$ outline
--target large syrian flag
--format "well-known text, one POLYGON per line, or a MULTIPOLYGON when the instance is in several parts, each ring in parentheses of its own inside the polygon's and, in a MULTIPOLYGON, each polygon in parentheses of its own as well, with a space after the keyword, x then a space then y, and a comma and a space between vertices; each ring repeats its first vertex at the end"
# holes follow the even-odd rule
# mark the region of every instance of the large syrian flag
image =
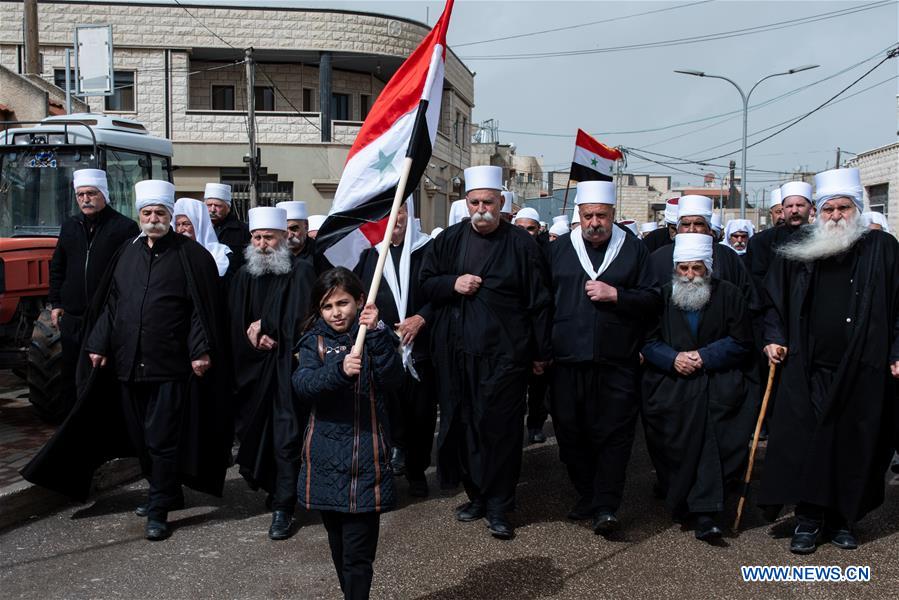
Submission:
POLYGON ((578 128, 575 151, 570 171, 570 180, 579 182, 596 180, 607 181, 612 181, 615 167, 615 162, 623 158, 622 154, 619 149, 609 147, 598 141, 582 130, 578 128))
POLYGON ((351 147, 328 217, 318 232, 316 247, 335 266, 355 267, 362 251, 383 242, 387 221, 400 178, 405 157, 412 157, 412 167, 403 194, 404 199, 417 187, 431 156, 439 121, 444 77, 446 35, 454 0, 447 0, 444 11, 432 30, 392 77, 378 97, 351 147))

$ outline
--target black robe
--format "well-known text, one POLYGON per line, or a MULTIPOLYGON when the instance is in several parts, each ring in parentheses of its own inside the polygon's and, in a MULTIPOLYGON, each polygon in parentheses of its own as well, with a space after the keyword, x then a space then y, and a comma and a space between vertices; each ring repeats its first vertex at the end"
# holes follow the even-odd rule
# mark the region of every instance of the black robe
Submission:
POLYGON ((643 353, 646 360, 643 378, 643 417, 646 435, 661 452, 655 457, 660 481, 667 490, 667 504, 672 511, 687 509, 693 512, 720 512, 723 508, 725 485, 742 474, 758 410, 758 380, 754 362, 751 323, 745 301, 737 288, 728 282, 711 279, 712 293, 709 303, 700 311, 697 332, 694 336, 685 314, 671 302, 672 287, 670 283, 662 288, 664 307, 660 318, 650 332, 643 353), (680 375, 673 367, 677 352, 698 350, 705 366, 689 376, 680 375))
POLYGON ((219 224, 214 226, 214 230, 219 242, 231 248, 233 255, 238 267, 244 264, 244 250, 249 243, 250 239, 250 235, 248 224, 240 220, 237 215, 232 209, 224 220, 219 224))
POLYGON ((892 455, 891 430, 897 403, 895 380, 890 375, 889 364, 899 360, 899 244, 890 234, 870 230, 850 250, 852 263, 850 301, 843 314, 834 315, 835 319, 846 319, 847 342, 842 360, 824 394, 810 389, 814 349, 809 324, 815 296, 823 291, 813 289, 817 263, 798 263, 778 257, 773 262, 765 283, 770 308, 765 314, 764 344, 776 343, 788 347, 788 355, 781 368, 769 440, 759 501, 763 505, 780 505, 804 502, 836 509, 851 525, 882 503, 884 495, 884 474, 892 455))
MULTIPOLYGON (((179 444, 179 481, 199 491, 221 497, 225 474, 230 462, 230 450, 233 439, 233 418, 230 389, 230 359, 227 342, 220 333, 226 331, 216 266, 207 250, 185 236, 173 235, 171 242, 180 259, 194 306, 199 307, 198 314, 209 349, 211 367, 202 378, 189 376, 190 400, 184 413, 179 444)), ((88 498, 95 469, 114 458, 136 456, 129 440, 119 398, 120 390, 114 363, 99 369, 92 368, 87 352, 82 351, 78 368, 78 400, 68 418, 22 472, 24 479, 81 501, 88 498)), ((85 331, 91 331, 107 303, 116 266, 126 246, 113 259, 100 284, 85 318, 85 331)))
POLYGON ((277 452, 288 455, 299 472, 300 440, 305 423, 292 395, 291 378, 294 366, 294 352, 301 333, 300 329, 308 311, 311 289, 315 276, 310 263, 296 259, 289 274, 252 277, 244 265, 235 275, 229 296, 230 328, 237 413, 237 430, 240 446, 236 461, 240 466, 240 473, 253 489, 261 488, 274 495, 278 481, 277 452), (249 324, 261 319, 261 333, 273 338, 279 345, 272 351, 257 350, 251 346, 246 334, 249 324))
POLYGON ((745 256, 752 277, 757 289, 760 302, 764 302, 767 297, 763 291, 765 279, 769 269, 776 256, 776 250, 800 230, 800 226, 781 225, 763 230, 750 238, 745 256))
POLYGON ((667 222, 663 226, 647 234, 642 240, 651 254, 660 248, 673 244, 673 240, 670 235, 667 222))

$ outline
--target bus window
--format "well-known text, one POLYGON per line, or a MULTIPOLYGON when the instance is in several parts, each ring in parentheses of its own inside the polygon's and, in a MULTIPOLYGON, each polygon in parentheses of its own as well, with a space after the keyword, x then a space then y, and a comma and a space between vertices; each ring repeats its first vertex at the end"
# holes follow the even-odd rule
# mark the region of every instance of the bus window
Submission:
POLYGON ((106 148, 106 154, 105 169, 107 173, 108 184, 112 206, 117 211, 134 219, 136 213, 134 206, 135 199, 134 192, 134 187, 137 182, 151 178, 151 163, 146 154, 133 152, 115 148, 106 148))

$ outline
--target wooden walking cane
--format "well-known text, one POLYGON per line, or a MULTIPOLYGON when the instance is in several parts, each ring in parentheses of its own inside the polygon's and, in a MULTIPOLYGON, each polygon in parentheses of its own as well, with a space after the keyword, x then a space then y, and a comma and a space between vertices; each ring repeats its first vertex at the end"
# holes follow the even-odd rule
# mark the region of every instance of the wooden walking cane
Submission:
POLYGON ((769 371, 766 389, 754 433, 746 472, 743 483, 743 489, 738 503, 735 521, 733 527, 733 531, 738 531, 751 479, 760 433, 766 413, 768 404, 772 391, 774 379, 777 367, 777 363, 769 362, 769 371))

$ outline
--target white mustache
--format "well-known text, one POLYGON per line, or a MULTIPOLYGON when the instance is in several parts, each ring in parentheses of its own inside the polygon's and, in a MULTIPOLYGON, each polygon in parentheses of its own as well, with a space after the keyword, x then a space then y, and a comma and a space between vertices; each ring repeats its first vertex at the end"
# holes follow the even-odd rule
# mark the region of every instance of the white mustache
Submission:
POLYGON ((476 212, 475 214, 471 216, 471 221, 475 224, 483 222, 486 223, 490 223, 495 220, 493 215, 488 212, 484 213, 480 213, 476 212))

